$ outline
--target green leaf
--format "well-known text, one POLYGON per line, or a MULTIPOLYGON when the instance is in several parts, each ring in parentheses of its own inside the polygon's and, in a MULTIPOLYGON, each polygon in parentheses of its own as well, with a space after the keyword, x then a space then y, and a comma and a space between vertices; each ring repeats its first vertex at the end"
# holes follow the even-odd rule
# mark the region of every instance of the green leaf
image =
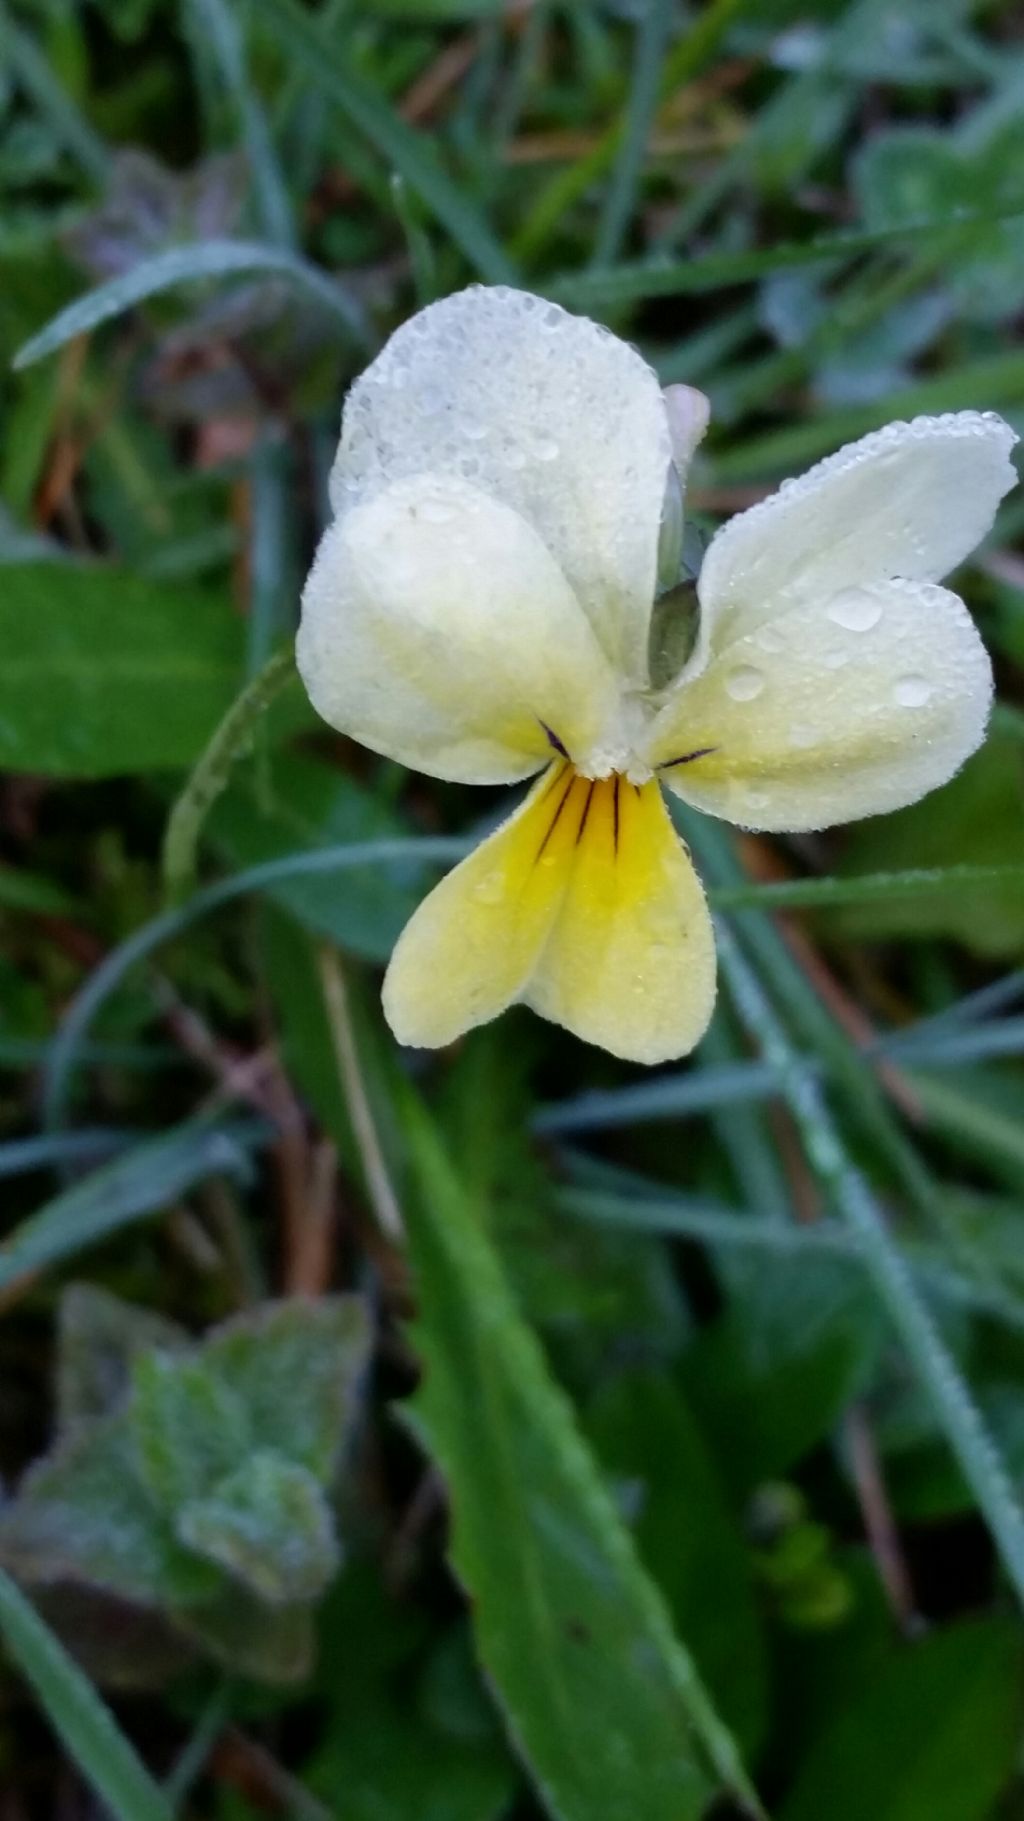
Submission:
POLYGON ((211 1561, 248 1586, 256 1596, 274 1606, 311 1602, 321 1594, 337 1569, 340 1557, 331 1511, 313 1474, 265 1448, 256 1451, 233 1473, 218 1483, 207 1497, 189 1501, 180 1512, 175 1529, 184 1545, 211 1561))
POLYGON ((92 1686, 14 1584, 0 1570, 0 1630, 9 1653, 35 1691, 56 1732, 62 1747, 72 1756, 95 1791, 117 1821, 172 1821, 169 1805, 92 1686))
POLYGON ((102 284, 69 305, 19 349, 13 363, 16 369, 23 369, 144 300, 180 283, 255 271, 281 273, 291 278, 325 308, 365 350, 374 345, 360 305, 339 285, 313 265, 282 248, 260 243, 210 239, 191 246, 169 248, 137 263, 130 270, 102 284))
POLYGON ((158 1313, 129 1304, 96 1283, 71 1284, 61 1296, 59 1312, 57 1384, 58 1427, 62 1431, 90 1419, 106 1415, 126 1399, 130 1388, 132 1366, 141 1354, 158 1347, 165 1352, 181 1349, 189 1342, 185 1330, 158 1313))
MULTIPOLYGON (((872 871, 898 853, 902 865, 934 871, 1024 862, 1024 828, 1021 817, 1022 764, 1019 742, 994 729, 983 747, 945 787, 876 825, 870 820, 850 830, 845 838, 842 864, 843 882, 857 884, 856 873, 872 871)), ((938 889, 909 896, 897 891, 839 909, 829 927, 857 942, 950 935, 984 957, 1016 956, 1024 943, 1024 890, 1019 879, 1008 876, 1003 884, 995 874, 989 882, 980 876, 960 890, 938 889)))
POLYGON ((84 778, 187 765, 196 757, 233 698, 241 675, 242 634, 226 597, 158 586, 112 568, 30 564, 5 566, 0 594, 0 645, 6 654, 0 670, 0 768, 84 778))
POLYGON ((246 1459, 255 1443, 244 1404, 208 1362, 205 1356, 182 1358, 151 1351, 137 1361, 134 1369, 130 1419, 141 1476, 157 1507, 172 1518, 186 1502, 203 1495, 246 1459))
POLYGON ((78 1429, 27 1473, 13 1502, 0 1514, 0 1558, 18 1578, 30 1582, 79 1581, 145 1606, 164 1607, 209 1599, 217 1590, 217 1572, 182 1549, 140 1480, 134 1440, 124 1411, 78 1429))
POLYGON ((959 1624, 902 1650, 878 1669, 860 1695, 813 1745, 780 1812, 781 1821, 857 1821, 983 1821, 991 1814, 993 1803, 1012 1772, 1019 1735, 1022 1655, 1018 1628, 998 1619, 959 1624))
POLYGON ((272 1686, 284 1686, 306 1680, 311 1670, 315 1653, 315 1638, 311 1609, 304 1604, 274 1608, 250 1595, 238 1582, 226 1583, 220 1595, 206 1603, 175 1612, 175 1622, 181 1632, 233 1673, 244 1675, 272 1686))
POLYGON ((333 1808, 343 1790, 345 1821, 499 1821, 507 1815, 518 1777, 501 1740, 498 1724, 470 1662, 462 1629, 446 1628, 432 1657, 424 1658, 431 1628, 422 1608, 387 1595, 367 1562, 352 1564, 328 1596, 323 1613, 319 1683, 327 1695, 325 1735, 304 1775, 304 1782, 333 1808), (461 1644, 462 1686, 456 1707, 449 1672, 446 1688, 438 1690, 438 1656, 444 1652, 450 1673, 452 1642, 461 1644))
MULTIPOLYGON (((213 809, 206 824, 206 837, 236 866, 252 866, 282 853, 403 834, 401 821, 346 773, 309 756, 275 752, 265 767, 242 767, 213 809)), ((329 936, 345 947, 374 960, 385 960, 421 896, 420 869, 406 862, 404 866, 366 868, 343 878, 287 880, 272 889, 270 896, 317 934, 329 936)))
POLYGON ((210 1125, 203 1120, 190 1120, 157 1138, 138 1145, 51 1200, 9 1234, 0 1250, 0 1287, 30 1272, 77 1255, 130 1223, 159 1212, 205 1177, 215 1174, 238 1176, 247 1174, 249 1165, 242 1132, 210 1125))
POLYGON ((602 1387, 587 1410, 587 1433, 619 1489, 626 1509, 635 1511, 633 1526, 641 1558, 665 1594, 679 1635, 686 1638, 718 1708, 750 1754, 764 1732, 767 1696, 765 1649, 755 1603, 750 1557, 713 1461, 680 1392, 666 1373, 630 1370, 602 1387))
POLYGON ((216 1374, 245 1411, 248 1426, 257 1446, 308 1470, 323 1486, 330 1481, 357 1409, 369 1356, 371 1336, 367 1307, 359 1296, 350 1295, 309 1299, 297 1297, 265 1305, 229 1321, 211 1335, 203 1349, 204 1366, 216 1374))
POLYGON ((817 1253, 804 1255, 797 1270, 785 1256, 732 1254, 719 1254, 719 1269, 730 1293, 726 1312, 700 1333, 684 1362, 684 1380, 691 1405, 729 1483, 744 1494, 763 1480, 781 1477, 814 1445, 828 1435, 848 1401, 865 1386, 878 1356, 882 1338, 882 1322, 868 1278, 844 1259, 817 1253))
POLYGON ((733 1741, 712 1708, 686 1648, 675 1638, 661 1597, 643 1569, 581 1437, 569 1404, 550 1376, 537 1342, 517 1314, 497 1258, 462 1195, 423 1111, 410 1095, 405 1107, 407 1136, 420 1191, 409 1217, 409 1243, 417 1281, 419 1315, 414 1334, 427 1374, 412 1413, 447 1476, 452 1501, 452 1562, 472 1597, 477 1647, 520 1750, 554 1814, 576 1821, 680 1821, 700 1815, 716 1783, 727 1783, 753 1804, 733 1741))

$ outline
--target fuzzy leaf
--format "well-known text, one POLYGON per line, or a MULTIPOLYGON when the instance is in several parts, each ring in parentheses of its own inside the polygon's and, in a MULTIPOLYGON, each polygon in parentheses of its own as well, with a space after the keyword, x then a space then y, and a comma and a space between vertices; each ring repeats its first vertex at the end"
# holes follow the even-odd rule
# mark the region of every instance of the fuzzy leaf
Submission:
POLYGON ((366 1304, 355 1295, 309 1300, 297 1298, 266 1305, 223 1326, 205 1343, 204 1360, 243 1409, 254 1445, 305 1468, 322 1485, 328 1484, 352 1420, 368 1358, 370 1336, 366 1304))
POLYGON ((233 1474, 221 1481, 206 1498, 193 1500, 180 1513, 176 1528, 181 1542, 247 1585, 258 1597, 275 1606, 314 1601, 338 1568, 340 1554, 331 1513, 318 1483, 306 1469, 266 1450, 257 1452, 233 1474))
POLYGON ((138 1361, 133 1374, 134 1393, 130 1412, 139 1469, 155 1503, 171 1517, 188 1500, 202 1496, 244 1461, 252 1444, 245 1406, 203 1358, 179 1359, 154 1351, 138 1361))

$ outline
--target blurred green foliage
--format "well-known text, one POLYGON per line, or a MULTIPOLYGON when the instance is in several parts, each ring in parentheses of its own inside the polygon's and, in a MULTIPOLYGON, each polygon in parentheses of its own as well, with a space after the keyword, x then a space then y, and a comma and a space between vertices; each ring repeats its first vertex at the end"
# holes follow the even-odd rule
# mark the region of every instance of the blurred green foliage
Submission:
POLYGON ((762 908, 726 911, 757 993, 734 972, 708 1040, 688 1066, 643 1078, 517 1010, 436 1059, 398 1054, 378 1011, 379 968, 441 860, 428 846, 327 871, 323 850, 479 834, 499 811, 489 797, 412 778, 322 729, 294 685, 259 720, 198 833, 205 896, 164 915, 159 850, 168 813, 226 710, 293 630, 300 583, 323 518, 341 396, 374 348, 419 305, 469 282, 511 280, 599 317, 638 345, 664 380, 702 386, 713 416, 691 476, 683 567, 692 576, 712 527, 799 467, 899 414, 990 407, 1024 430, 1024 36, 1016 0, 526 0, 0 0, 0 1153, 5 1243, 0 1252, 0 1779, 12 1818, 88 1811, 79 1776, 121 1821, 284 1814, 324 1821, 664 1821, 765 1811, 785 1821, 1009 1821, 1022 1813, 1020 1572, 1008 1540, 1024 1483, 1023 893, 1019 875, 952 871, 1024 865, 1024 505, 1011 494, 989 541, 956 580, 995 655, 999 703, 989 742, 945 789, 890 818, 780 842, 705 836, 711 887, 757 905, 757 880, 808 882, 807 907, 780 930, 762 908), (842 1188, 866 1186, 905 1301, 934 1323, 940 1368, 913 1370, 827 1170, 803 1082, 823 1085, 839 1137, 842 1188), (1010 1516, 995 1546, 935 1375, 992 1448, 984 1511, 1010 1516), (781 1070, 759 991, 796 1059, 781 1070))

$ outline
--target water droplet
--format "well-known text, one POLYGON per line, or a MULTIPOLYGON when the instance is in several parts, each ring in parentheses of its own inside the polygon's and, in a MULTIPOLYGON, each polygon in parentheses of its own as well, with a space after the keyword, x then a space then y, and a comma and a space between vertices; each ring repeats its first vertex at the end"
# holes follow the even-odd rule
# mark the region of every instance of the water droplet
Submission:
POLYGON ((910 708, 924 707, 931 698, 933 692, 931 684, 920 674, 908 674, 898 679, 893 688, 893 698, 897 705, 910 708))
POLYGON ((463 433, 468 440, 478 442, 485 440, 488 434, 487 425, 475 420, 469 420, 462 425, 463 433))
POLYGON ((882 604, 869 594, 858 590, 849 590, 835 598, 826 609, 826 618, 850 631, 867 631, 877 625, 882 615, 882 604))
POLYGON ((538 461, 547 462, 556 460, 560 452, 558 443, 552 439, 537 439, 533 446, 533 453, 538 461))
POLYGON ((765 680, 763 674, 752 666, 739 666, 728 674, 725 680, 725 687, 728 694, 734 701, 743 702, 752 700, 760 694, 764 687, 765 680))
POLYGON ((503 874, 496 870, 486 875, 478 882, 473 891, 473 896, 476 901, 485 904, 495 904, 501 900, 505 891, 505 882, 503 874))
POLYGON ((788 731, 788 740, 790 745, 797 748, 805 748, 813 746, 819 737, 817 729, 805 723, 792 723, 788 731))

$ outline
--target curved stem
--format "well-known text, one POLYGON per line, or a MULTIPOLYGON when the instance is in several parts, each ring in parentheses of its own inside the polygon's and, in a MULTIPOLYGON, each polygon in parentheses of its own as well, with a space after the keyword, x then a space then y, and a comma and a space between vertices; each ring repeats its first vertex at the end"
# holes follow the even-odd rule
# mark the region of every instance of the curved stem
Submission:
POLYGON ((198 840, 205 817, 224 788, 234 764, 247 747, 255 727, 274 698, 296 673, 293 651, 290 646, 274 655, 237 697, 220 722, 173 807, 166 826, 161 863, 166 903, 171 907, 181 901, 194 886, 198 840))

